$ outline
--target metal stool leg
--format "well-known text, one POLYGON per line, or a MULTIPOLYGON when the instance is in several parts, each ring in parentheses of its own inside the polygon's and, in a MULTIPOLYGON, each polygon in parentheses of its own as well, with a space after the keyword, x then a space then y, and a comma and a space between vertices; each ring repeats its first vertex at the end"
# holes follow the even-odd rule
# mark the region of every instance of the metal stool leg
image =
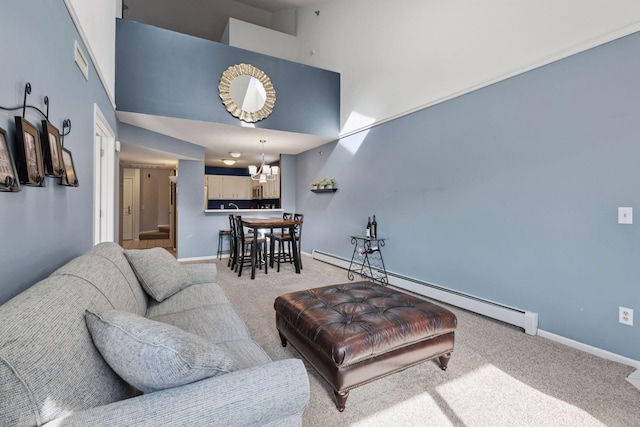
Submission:
POLYGON ((222 257, 222 252, 223 234, 221 230, 219 233, 219 238, 217 252, 217 259, 221 259, 222 257))
POLYGON ((219 233, 219 238, 217 252, 217 259, 222 259, 223 249, 224 238, 225 236, 229 236, 229 246, 230 258, 231 256, 232 244, 231 239, 231 235, 230 231, 226 230, 220 230, 219 233))

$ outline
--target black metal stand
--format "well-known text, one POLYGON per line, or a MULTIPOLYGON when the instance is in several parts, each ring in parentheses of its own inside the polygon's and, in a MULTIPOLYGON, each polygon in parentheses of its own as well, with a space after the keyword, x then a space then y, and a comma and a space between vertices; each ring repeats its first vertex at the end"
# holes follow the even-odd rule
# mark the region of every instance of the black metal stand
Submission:
POLYGON ((348 272, 348 276, 349 280, 354 280, 354 273, 365 279, 369 279, 384 285, 388 285, 388 278, 382 255, 381 248, 385 246, 385 238, 370 238, 359 236, 351 236, 351 242, 354 246, 354 249, 348 272))

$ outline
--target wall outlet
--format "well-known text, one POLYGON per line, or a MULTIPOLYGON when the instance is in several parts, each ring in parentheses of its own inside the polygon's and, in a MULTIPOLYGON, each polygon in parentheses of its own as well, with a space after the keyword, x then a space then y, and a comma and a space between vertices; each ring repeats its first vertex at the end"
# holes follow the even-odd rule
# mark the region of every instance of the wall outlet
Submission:
POLYGON ((624 324, 631 326, 633 326, 633 309, 622 307, 620 305, 619 310, 619 323, 624 324))
POLYGON ((618 223, 621 224, 633 224, 633 211, 632 207, 619 207, 618 210, 618 223))

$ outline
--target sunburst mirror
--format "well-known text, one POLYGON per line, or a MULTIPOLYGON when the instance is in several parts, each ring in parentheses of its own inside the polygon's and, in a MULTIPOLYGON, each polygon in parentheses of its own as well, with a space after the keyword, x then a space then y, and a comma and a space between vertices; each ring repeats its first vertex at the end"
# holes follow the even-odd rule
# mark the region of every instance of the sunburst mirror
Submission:
POLYGON ((276 99, 275 90, 269 77, 261 70, 249 64, 242 63, 230 67, 223 72, 219 84, 219 95, 228 112, 243 121, 251 123, 259 121, 268 117, 271 113, 275 104, 276 99))

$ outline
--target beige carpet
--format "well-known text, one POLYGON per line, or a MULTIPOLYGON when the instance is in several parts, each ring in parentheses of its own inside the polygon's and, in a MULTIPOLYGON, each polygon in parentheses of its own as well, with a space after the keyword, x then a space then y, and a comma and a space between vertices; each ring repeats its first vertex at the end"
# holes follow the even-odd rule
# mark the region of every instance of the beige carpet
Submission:
MULTIPOLYGON (((332 391, 325 381, 307 364, 311 390, 310 403, 303 416, 304 426, 555 426, 640 426, 640 392, 625 380, 633 368, 599 358, 540 337, 527 336, 520 329, 459 309, 448 306, 457 316, 456 346, 447 371, 441 371, 435 361, 429 361, 351 391, 343 414, 335 409, 332 391)), ((218 282, 225 290, 247 324, 252 336, 274 360, 300 357, 291 346, 282 349, 275 325, 274 300, 278 295, 296 290, 347 282, 346 271, 304 256, 304 270, 297 276, 289 263, 280 271, 258 272, 255 280, 249 280, 250 272, 245 270, 240 278, 226 267, 226 260, 218 261, 218 282)))

